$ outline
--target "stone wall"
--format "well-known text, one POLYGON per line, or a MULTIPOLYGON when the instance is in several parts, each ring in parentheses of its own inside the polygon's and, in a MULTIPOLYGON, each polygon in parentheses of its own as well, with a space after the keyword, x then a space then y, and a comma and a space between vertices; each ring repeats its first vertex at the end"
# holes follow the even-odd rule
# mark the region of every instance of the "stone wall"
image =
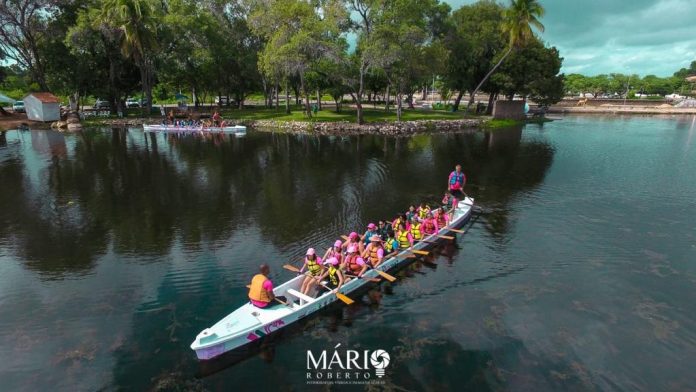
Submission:
POLYGON ((524 106, 524 101, 517 101, 499 100, 495 102, 493 112, 493 119, 508 119, 521 120, 525 119, 524 106))

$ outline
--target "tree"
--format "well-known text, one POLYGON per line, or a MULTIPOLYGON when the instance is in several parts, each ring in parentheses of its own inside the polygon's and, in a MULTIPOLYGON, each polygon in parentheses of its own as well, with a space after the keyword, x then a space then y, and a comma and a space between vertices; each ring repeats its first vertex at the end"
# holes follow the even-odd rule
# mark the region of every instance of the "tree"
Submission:
POLYGON ((545 13, 544 8, 539 4, 538 0, 511 0, 511 4, 504 12, 504 17, 502 27, 503 31, 508 37, 507 49, 498 61, 479 83, 471 94, 467 107, 467 112, 474 101, 476 94, 488 79, 511 53, 515 49, 522 47, 534 37, 532 26, 541 32, 544 32, 544 26, 539 20, 545 13))
POLYGON ((284 75, 286 79, 295 74, 299 79, 301 92, 304 97, 305 114, 309 117, 313 116, 309 103, 306 76, 307 72, 322 58, 337 62, 343 52, 344 44, 341 37, 341 28, 347 19, 347 13, 341 2, 335 0, 313 3, 300 0, 260 0, 251 15, 252 31, 266 40, 259 61, 263 74, 270 76, 284 75))
MULTIPOLYGON (((491 0, 486 0, 463 6, 452 13, 449 19, 448 28, 442 40, 445 47, 449 52, 449 56, 443 76, 444 83, 450 88, 458 91, 452 110, 458 110, 460 102, 465 91, 473 93, 477 84, 491 68, 496 55, 505 48, 505 38, 502 33, 501 26, 503 15, 503 7, 491 0)), ((481 88, 486 90, 486 83, 481 88)))
POLYGON ((48 91, 49 87, 46 81, 45 59, 39 53, 39 41, 45 37, 47 24, 56 10, 51 0, 5 0, 0 3, 0 52, 4 53, 7 58, 17 63, 22 67, 28 70, 33 80, 40 86, 41 90, 48 91))
POLYGON ((121 31, 120 46, 123 56, 132 59, 140 70, 141 86, 147 100, 147 113, 150 113, 152 105, 152 89, 154 81, 154 52, 157 45, 157 38, 158 14, 155 8, 154 0, 105 0, 101 8, 100 21, 105 24, 116 28, 121 31))
POLYGON ((511 100, 516 94, 525 97, 529 97, 537 103, 546 106, 559 101, 563 96, 563 75, 558 74, 563 62, 556 47, 546 48, 542 42, 535 38, 524 46, 510 55, 509 61, 502 65, 492 79, 498 90, 511 100))

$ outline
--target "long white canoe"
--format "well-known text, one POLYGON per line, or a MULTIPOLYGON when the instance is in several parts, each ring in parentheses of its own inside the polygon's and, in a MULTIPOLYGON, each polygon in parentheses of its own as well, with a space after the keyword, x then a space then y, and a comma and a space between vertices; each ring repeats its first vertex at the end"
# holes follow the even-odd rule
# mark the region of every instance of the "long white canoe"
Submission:
MULTIPOLYGON (((316 292, 311 296, 303 295, 300 290, 304 275, 300 275, 274 288, 274 295, 279 296, 285 296, 288 300, 288 306, 278 305, 268 309, 260 309, 248 302, 237 309, 212 326, 199 333, 190 347, 195 351, 198 359, 207 360, 254 342, 274 332, 314 313, 336 301, 336 295, 330 292, 322 292, 316 297, 316 292)), ((447 229, 461 227, 471 218, 474 200, 468 197, 459 202, 449 226, 440 230, 438 234, 454 233, 447 229)), ((381 263, 376 269, 384 271, 389 271, 407 262, 409 251, 405 250, 381 263)), ((340 292, 344 294, 350 294, 370 282, 365 279, 354 278, 341 287, 340 292)), ((429 235, 425 240, 416 244, 413 249, 422 250, 433 246, 433 242, 440 239, 434 235, 429 235)), ((373 270, 369 270, 363 275, 369 278, 379 278, 378 273, 373 270)))
POLYGON ((246 126, 239 125, 220 127, 185 126, 164 125, 158 124, 144 124, 142 129, 146 132, 156 132, 179 133, 222 133, 240 135, 245 135, 247 130, 246 126))

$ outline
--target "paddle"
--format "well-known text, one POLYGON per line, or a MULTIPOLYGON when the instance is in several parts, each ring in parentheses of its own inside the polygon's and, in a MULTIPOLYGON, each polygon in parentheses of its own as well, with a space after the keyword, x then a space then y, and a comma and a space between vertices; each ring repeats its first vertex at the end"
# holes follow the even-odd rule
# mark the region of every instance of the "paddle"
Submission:
POLYGON ((381 280, 377 278, 371 278, 363 276, 358 276, 353 274, 349 274, 345 273, 346 276, 354 277, 367 280, 373 282, 380 282, 381 280))
MULTIPOLYGON (((335 292, 334 294, 342 301, 348 305, 350 305, 355 302, 350 298, 339 292, 335 292)), ((301 270, 293 266, 287 264, 282 267, 286 269, 295 272, 299 274, 301 270)), ((325 285, 320 282, 317 283, 330 291, 334 290, 325 285)), ((312 275, 307 275, 307 273, 303 273, 303 275, 311 276, 312 275)))
POLYGON ((456 238, 453 236, 441 235, 437 235, 437 237, 444 239, 451 240, 452 240, 456 238))
POLYGON ((427 255, 431 253, 427 251, 417 250, 412 250, 410 251, 416 254, 425 255, 427 255))
POLYGON ((446 230, 458 233, 464 233, 465 231, 463 230, 451 228, 446 228, 443 230, 446 230))

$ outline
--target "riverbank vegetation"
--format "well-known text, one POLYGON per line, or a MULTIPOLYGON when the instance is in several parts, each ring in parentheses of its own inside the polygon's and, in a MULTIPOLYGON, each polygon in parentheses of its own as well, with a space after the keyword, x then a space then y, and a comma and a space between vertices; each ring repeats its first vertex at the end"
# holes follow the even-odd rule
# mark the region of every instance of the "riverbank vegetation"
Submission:
MULTIPOLYGON (((79 0, 4 2, 0 7, 0 52, 9 66, 2 68, 2 90, 18 99, 29 91, 51 91, 74 103, 103 99, 113 114, 125 112, 127 98, 139 95, 143 113, 151 113, 151 105, 184 100, 195 106, 210 102, 242 108, 250 95, 259 94, 265 107, 292 115, 295 105, 301 105, 304 118, 344 118, 351 113, 358 122, 371 121, 374 116, 364 105, 383 101, 385 111, 394 111, 397 121, 408 118, 404 110, 435 89, 454 104, 447 108, 456 111, 465 92, 487 91, 491 97, 529 97, 540 103, 556 102, 562 95, 563 75, 559 74, 562 59, 557 50, 540 41, 542 8, 536 0, 512 0, 505 6, 486 0, 455 9, 437 0, 408 0, 393 2, 370 0, 330 0, 313 3, 301 0, 79 0), (330 115, 321 110, 322 96, 331 98, 337 113, 346 99, 355 110, 330 115), (321 116, 312 107, 319 106, 321 116)), ((467 106, 474 102, 472 93, 467 106)))

